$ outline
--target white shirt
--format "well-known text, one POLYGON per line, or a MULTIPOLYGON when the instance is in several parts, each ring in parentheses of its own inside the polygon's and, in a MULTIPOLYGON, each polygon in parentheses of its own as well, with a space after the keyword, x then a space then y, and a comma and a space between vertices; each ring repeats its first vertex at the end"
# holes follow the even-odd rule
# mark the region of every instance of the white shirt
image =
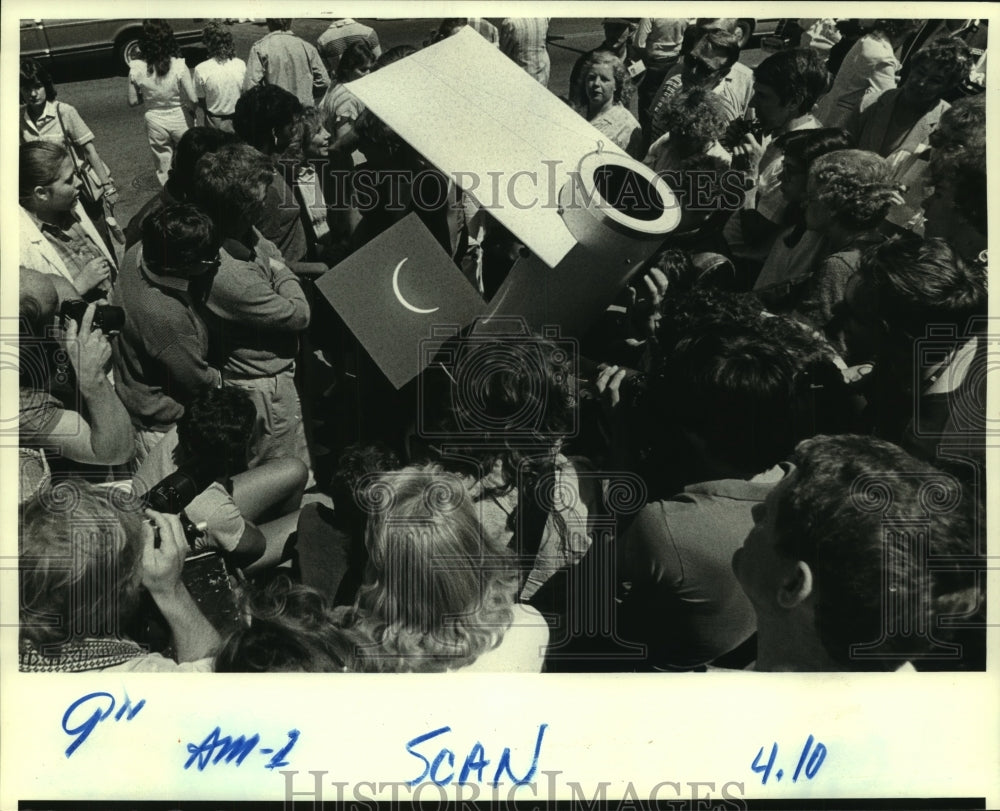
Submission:
POLYGON ((196 92, 199 99, 205 99, 208 112, 213 115, 229 115, 234 112, 236 103, 240 98, 246 71, 246 64, 242 59, 232 58, 223 62, 213 58, 198 64, 194 70, 194 79, 196 92))

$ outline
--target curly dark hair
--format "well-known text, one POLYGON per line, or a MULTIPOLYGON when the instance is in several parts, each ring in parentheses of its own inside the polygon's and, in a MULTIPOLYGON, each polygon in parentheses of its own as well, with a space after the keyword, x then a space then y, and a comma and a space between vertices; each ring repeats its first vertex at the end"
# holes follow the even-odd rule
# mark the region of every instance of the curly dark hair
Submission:
POLYGON ((890 208, 898 199, 899 187, 890 181, 890 175, 886 161, 873 152, 852 149, 834 151, 816 159, 810 168, 809 183, 814 189, 814 195, 829 208, 837 220, 850 228, 860 230, 874 228, 884 219, 890 208))
POLYGON ((261 212, 263 203, 256 197, 257 185, 272 183, 274 176, 274 169, 268 157, 247 144, 232 144, 205 154, 197 161, 191 186, 191 200, 209 215, 224 238, 244 235, 238 231, 254 222, 261 212))
POLYGON ((694 141, 699 141, 706 145, 721 137, 729 124, 729 118, 724 101, 716 94, 708 90, 698 88, 675 94, 666 104, 663 110, 663 125, 672 138, 682 138, 694 141))
POLYGON ((55 101, 57 94, 56 88, 48 71, 40 62, 31 58, 23 58, 20 62, 20 76, 19 85, 22 90, 35 84, 41 84, 45 90, 45 97, 47 101, 55 101))
POLYGON ((181 52, 175 40, 173 29, 165 19, 148 19, 143 22, 142 35, 140 43, 140 48, 143 58, 147 62, 147 75, 153 75, 154 71, 157 77, 165 76, 169 72, 172 58, 180 56, 181 52))
POLYGON ((249 627, 242 627, 227 638, 216 657, 215 672, 340 672, 352 670, 357 645, 349 632, 338 627, 334 622, 331 610, 325 598, 313 588, 293 582, 282 574, 265 587, 246 591, 241 600, 243 611, 251 617, 249 627))
POLYGON ((186 406, 184 414, 177 423, 178 445, 185 458, 198 460, 207 468, 211 468, 216 475, 232 475, 246 468, 247 443, 253 434, 257 417, 256 409, 247 392, 234 386, 225 386, 206 390, 186 406))
POLYGON ((181 204, 167 207, 148 215, 142 223, 143 262, 152 272, 169 276, 186 277, 202 273, 200 263, 217 257, 221 242, 211 218, 194 205, 181 204))
POLYGON ((219 21, 212 21, 203 29, 202 40, 208 52, 210 58, 214 58, 220 61, 227 61, 235 57, 235 48, 231 32, 219 21))
POLYGON ((245 142, 265 155, 271 154, 275 148, 276 133, 301 117, 303 113, 303 106, 295 95, 276 85, 259 85, 248 90, 237 101, 234 112, 233 125, 235 131, 245 142))
POLYGON ((811 109, 820 95, 827 90, 829 76, 823 61, 813 48, 798 48, 772 54, 754 69, 754 80, 773 89, 782 105, 795 101, 797 105, 797 114, 802 115, 811 109))
POLYGON ((915 235, 900 235, 892 237, 865 253, 858 270, 858 276, 874 290, 878 317, 892 330, 902 332, 915 339, 923 336, 929 324, 945 324, 954 327, 957 334, 965 334, 969 319, 986 314, 987 304, 986 273, 984 269, 963 261, 958 252, 941 239, 923 239, 915 235))
MULTIPOLYGON (((967 495, 955 478, 919 461, 891 443, 867 436, 819 436, 799 444, 793 457, 797 479, 776 503, 774 523, 776 550, 785 558, 804 561, 812 571, 816 631, 828 655, 849 670, 893 670, 912 655, 918 636, 885 636, 887 588, 895 593, 894 603, 936 614, 940 601, 954 602, 956 593, 949 588, 949 578, 934 571, 929 579, 908 531, 888 532, 887 521, 915 519, 926 525, 927 558, 942 561, 976 556, 975 539, 967 495), (863 653, 856 648, 881 641, 878 649, 863 653)), ((909 627, 936 627, 931 616, 906 618, 902 623, 909 627)))
POLYGON ((933 41, 928 45, 915 53, 909 62, 909 76, 913 76, 913 72, 918 66, 927 65, 944 69, 949 77, 948 88, 953 88, 959 85, 968 74, 973 62, 972 52, 964 41, 955 37, 943 37, 933 41))
POLYGON ((357 68, 374 64, 376 59, 374 51, 367 41, 359 40, 348 45, 337 64, 336 73, 337 82, 345 82, 350 72, 357 68))

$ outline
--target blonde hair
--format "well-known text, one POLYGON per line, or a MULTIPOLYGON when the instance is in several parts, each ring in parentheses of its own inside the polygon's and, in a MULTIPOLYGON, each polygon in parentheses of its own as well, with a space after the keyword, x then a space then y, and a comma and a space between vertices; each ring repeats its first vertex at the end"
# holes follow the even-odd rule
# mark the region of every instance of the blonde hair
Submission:
POLYGON ((461 479, 436 465, 415 466, 381 476, 362 491, 361 498, 370 515, 366 540, 369 556, 367 573, 353 609, 346 614, 344 625, 359 631, 371 643, 359 649, 359 669, 396 672, 444 671, 470 664, 481 654, 498 646, 513 620, 513 606, 518 586, 517 575, 508 550, 484 533, 475 508, 461 479))

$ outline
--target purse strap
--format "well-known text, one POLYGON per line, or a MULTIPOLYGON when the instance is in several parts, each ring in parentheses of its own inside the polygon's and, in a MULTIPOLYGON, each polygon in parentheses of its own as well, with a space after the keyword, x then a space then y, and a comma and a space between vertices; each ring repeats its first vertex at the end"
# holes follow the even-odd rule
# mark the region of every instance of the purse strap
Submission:
POLYGON ((56 101, 54 105, 58 122, 63 133, 64 141, 68 144, 67 148, 69 152, 74 165, 74 169, 79 173, 80 167, 75 144, 70 142, 61 115, 61 103, 56 101))

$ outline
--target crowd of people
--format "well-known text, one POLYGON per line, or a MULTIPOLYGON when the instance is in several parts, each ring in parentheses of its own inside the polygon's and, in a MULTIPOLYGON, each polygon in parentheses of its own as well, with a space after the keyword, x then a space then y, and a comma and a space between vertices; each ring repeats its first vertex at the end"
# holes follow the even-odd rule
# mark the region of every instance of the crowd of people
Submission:
MULTIPOLYGON (((203 34, 209 58, 190 71, 165 20, 149 20, 126 86, 130 105, 141 106, 160 189, 123 228, 114 216, 119 192, 88 127, 37 60, 21 60, 20 233, 20 669, 27 671, 129 670, 395 672, 979 670, 985 668, 985 525, 987 244, 984 58, 974 52, 985 21, 803 21, 803 45, 775 51, 752 69, 741 63, 736 19, 605 19, 602 45, 581 55, 562 98, 618 149, 662 175, 681 204, 680 224, 584 334, 565 337, 469 326, 448 339, 415 380, 396 390, 317 287, 317 279, 413 213, 486 301, 527 249, 351 92, 351 82, 413 56, 416 45, 383 50, 376 31, 352 19, 336 19, 313 45, 276 18, 242 61, 225 22, 209 22, 203 34), (363 170, 376 179, 364 206, 338 180, 363 170), (416 184, 437 181, 449 192, 429 207, 416 184)), ((444 19, 428 47, 470 27, 548 87, 547 19, 444 19)))

